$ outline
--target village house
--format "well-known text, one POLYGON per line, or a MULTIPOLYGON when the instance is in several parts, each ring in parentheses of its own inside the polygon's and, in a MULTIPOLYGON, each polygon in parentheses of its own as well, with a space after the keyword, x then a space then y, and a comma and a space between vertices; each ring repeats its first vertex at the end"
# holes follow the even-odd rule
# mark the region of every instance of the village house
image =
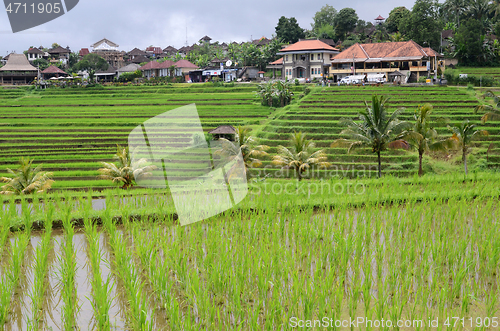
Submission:
POLYGON ((158 59, 163 57, 165 56, 161 56, 164 54, 162 49, 161 47, 149 46, 151 47, 147 47, 145 51, 149 57, 158 59))
POLYGON ((283 57, 281 66, 276 60, 272 65, 274 69, 281 69, 281 79, 309 78, 310 79, 326 77, 328 74, 331 63, 330 59, 332 55, 338 54, 339 50, 319 40, 300 40, 300 41, 284 48, 276 54, 284 56, 283 57))
POLYGON ((32 66, 29 62, 27 58, 24 54, 18 54, 10 53, 7 62, 4 66, 0 68, 0 84, 11 84, 9 85, 27 84, 31 83, 38 75, 38 69, 32 66))
POLYGON ((82 48, 79 52, 79 60, 80 60, 85 56, 89 54, 90 54, 90 52, 88 48, 82 48))
POLYGON ((169 46, 163 49, 163 53, 164 53, 169 56, 175 56, 177 54, 178 50, 174 47, 169 45, 169 46))
POLYGON ((27 51, 27 57, 30 62, 34 61, 38 59, 42 59, 44 54, 44 52, 39 49, 35 47, 31 48, 27 51))
POLYGON ((124 58, 125 52, 118 50, 119 45, 105 38, 104 38, 92 45, 91 44, 92 52, 97 54, 106 60, 110 66, 117 68, 123 67, 125 64, 124 58))
POLYGON ((430 48, 424 48, 413 41, 406 41, 404 42, 393 42, 362 44, 356 43, 340 53, 334 56, 331 61, 332 65, 330 73, 334 81, 340 80, 341 78, 352 75, 388 74, 398 71, 402 74, 408 77, 408 81, 418 81, 421 75, 426 76, 442 65, 439 60, 442 56, 430 48))
MULTIPOLYGON (((134 48, 134 49, 127 53, 126 54, 128 58, 129 61, 131 61, 135 59, 137 57, 142 56, 141 59, 146 58, 148 58, 148 53, 137 48, 134 48)), ((142 62, 144 62, 143 60, 142 62)))
POLYGON ((69 47, 65 48, 58 46, 48 51, 49 54, 51 58, 51 63, 55 63, 59 62, 66 66, 68 64, 69 58, 71 51, 69 47))

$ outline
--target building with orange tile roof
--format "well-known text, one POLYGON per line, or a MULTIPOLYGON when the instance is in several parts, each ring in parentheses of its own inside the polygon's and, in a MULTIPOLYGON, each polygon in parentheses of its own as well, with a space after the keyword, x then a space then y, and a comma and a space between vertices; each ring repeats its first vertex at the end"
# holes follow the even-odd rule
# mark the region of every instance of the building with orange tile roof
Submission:
POLYGON ((411 40, 411 41, 362 44, 356 43, 340 53, 334 56, 331 61, 332 65, 330 74, 335 81, 349 75, 380 74, 387 74, 393 72, 398 71, 404 74, 412 80, 417 81, 421 75, 432 74, 437 67, 442 65, 438 59, 443 56, 430 48, 424 48, 411 40))
POLYGON ((339 53, 339 50, 319 40, 300 40, 299 42, 289 45, 282 49, 277 54, 283 56, 282 64, 277 61, 270 64, 273 68, 273 69, 279 67, 282 72, 281 79, 310 78, 319 78, 328 76, 329 68, 331 64, 330 60, 331 56, 339 53))

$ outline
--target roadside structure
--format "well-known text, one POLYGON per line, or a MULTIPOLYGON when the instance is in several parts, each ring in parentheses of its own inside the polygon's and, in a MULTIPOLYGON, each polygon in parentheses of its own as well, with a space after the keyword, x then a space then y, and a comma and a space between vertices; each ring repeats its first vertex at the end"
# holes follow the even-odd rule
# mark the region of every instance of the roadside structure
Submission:
POLYGON ((398 71, 406 76, 408 81, 418 81, 421 76, 427 76, 435 73, 439 66, 443 66, 441 69, 444 71, 444 66, 439 60, 443 56, 430 48, 424 48, 411 40, 410 41, 360 44, 356 43, 340 53, 334 56, 331 61, 332 65, 330 75, 335 82, 347 76, 354 75, 386 74, 398 71))

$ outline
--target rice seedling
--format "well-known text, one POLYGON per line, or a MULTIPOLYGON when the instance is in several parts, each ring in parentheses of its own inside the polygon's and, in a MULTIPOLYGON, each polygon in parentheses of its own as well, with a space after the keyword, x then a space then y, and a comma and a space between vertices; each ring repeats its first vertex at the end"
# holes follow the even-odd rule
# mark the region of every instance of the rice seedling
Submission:
POLYGON ((63 325, 65 330, 73 330, 76 326, 76 317, 79 310, 78 299, 76 295, 76 286, 75 281, 77 268, 74 248, 73 244, 74 230, 71 221, 71 208, 66 208, 63 223, 65 235, 64 241, 61 246, 62 254, 59 259, 59 278, 62 290, 61 293, 63 303, 62 314, 63 325))
POLYGON ((35 249, 33 270, 34 274, 34 281, 31 286, 29 296, 31 300, 31 310, 32 316, 28 318, 28 322, 27 326, 28 330, 38 330, 40 327, 40 322, 43 316, 43 312, 44 296, 45 298, 48 283, 47 276, 49 265, 49 261, 48 259, 49 253, 52 248, 52 219, 54 207, 50 206, 47 211, 45 223, 45 230, 40 244, 35 249))
POLYGON ((110 330, 112 326, 110 321, 109 312, 112 300, 111 291, 113 284, 112 277, 110 276, 103 280, 101 273, 100 264, 104 261, 103 257, 103 253, 100 248, 99 234, 96 227, 89 218, 85 218, 85 232, 88 243, 88 252, 92 279, 90 280, 92 288, 92 297, 91 302, 94 313, 95 327, 99 330, 110 330))
POLYGON ((0 280, 0 287, 2 291, 0 293, 0 327, 3 327, 9 316, 10 309, 15 290, 18 285, 24 262, 25 254, 30 238, 28 232, 19 234, 18 239, 11 243, 11 252, 7 272, 5 272, 0 280))
POLYGON ((125 293, 127 298, 129 312, 127 314, 130 327, 135 330, 153 330, 153 322, 151 319, 152 314, 147 304, 147 297, 143 290, 144 284, 142 280, 135 264, 131 258, 123 233, 117 230, 112 218, 108 214, 104 214, 103 223, 109 236, 111 245, 114 255, 115 272, 120 280, 123 284, 125 293))

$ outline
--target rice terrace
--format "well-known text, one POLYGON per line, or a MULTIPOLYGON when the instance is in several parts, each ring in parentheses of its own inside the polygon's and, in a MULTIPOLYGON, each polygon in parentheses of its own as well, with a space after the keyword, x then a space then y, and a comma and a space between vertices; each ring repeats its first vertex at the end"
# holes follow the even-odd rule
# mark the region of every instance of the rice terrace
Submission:
MULTIPOLYGON (((0 329, 9 330, 410 330, 500 330, 500 172, 500 131, 494 97, 500 91, 486 88, 439 86, 336 86, 292 85, 291 103, 283 107, 269 106, 256 84, 218 84, 206 83, 147 86, 115 86, 35 90, 31 88, 0 88, 0 177, 10 178, 21 168, 49 172, 51 189, 42 193, 2 195, 4 206, 0 213, 0 329), (240 203, 218 215, 186 226, 180 224, 170 189, 129 187, 102 177, 104 165, 116 162, 115 154, 124 153, 132 130, 153 117, 189 104, 196 104, 204 135, 176 132, 184 143, 195 145, 215 138, 208 132, 226 125, 235 127, 247 170, 248 194, 240 203), (384 142, 360 137, 370 119, 388 124, 384 142), (381 117, 374 116, 380 108, 388 111, 381 117), (427 128, 424 134, 414 134, 423 127, 427 128)), ((201 175, 196 160, 179 159, 178 181, 201 175)), ((152 176, 163 176, 163 169, 150 168, 152 176)), ((8 183, 0 188, 6 194, 8 183)))

